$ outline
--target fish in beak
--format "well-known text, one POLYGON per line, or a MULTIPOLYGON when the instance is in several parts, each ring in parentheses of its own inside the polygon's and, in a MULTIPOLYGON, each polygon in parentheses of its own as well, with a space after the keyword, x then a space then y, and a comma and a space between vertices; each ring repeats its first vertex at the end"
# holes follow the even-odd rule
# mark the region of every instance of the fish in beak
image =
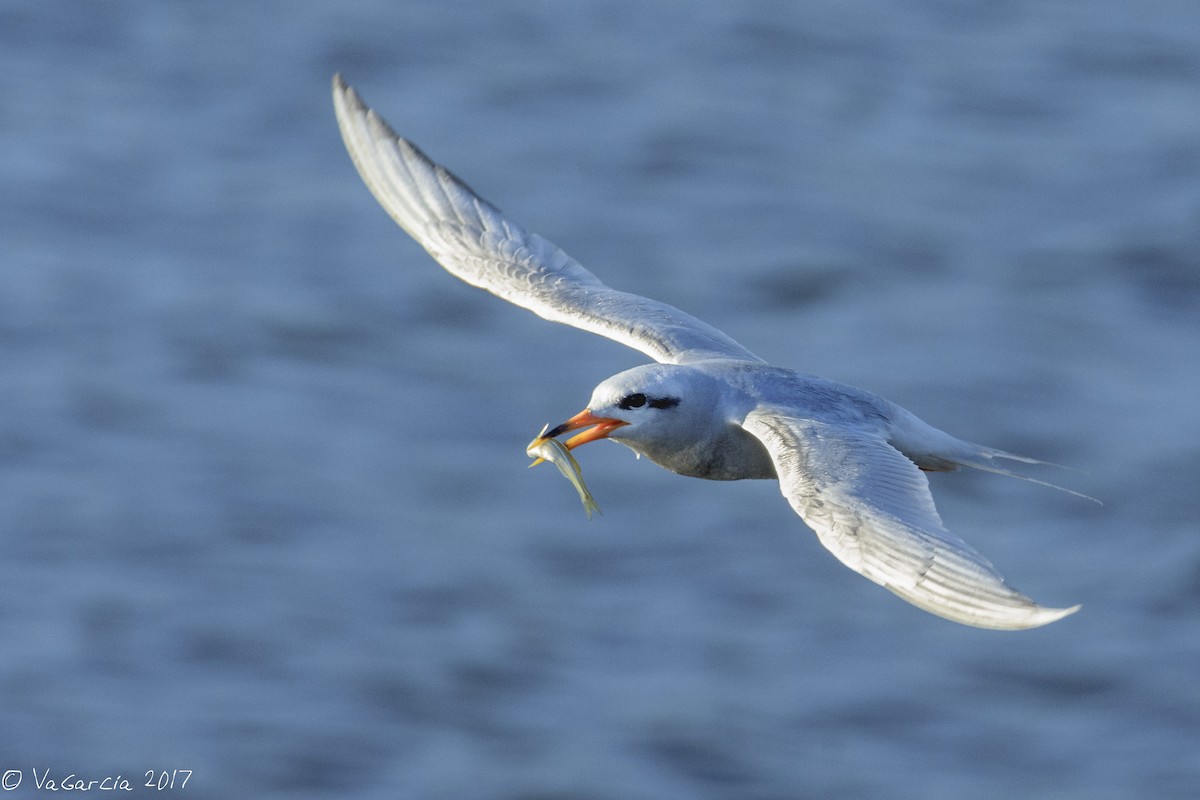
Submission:
MULTIPOLYGON (((606 438, 617 428, 627 425, 627 422, 613 418, 600 417, 593 414, 590 409, 585 409, 560 425, 548 430, 544 429, 542 433, 531 442, 529 448, 534 448, 541 442, 547 439, 551 439, 567 432, 584 428, 588 429, 572 437, 564 442, 566 448, 572 449, 586 443, 606 438)), ((538 460, 535 464, 542 462, 538 460)))

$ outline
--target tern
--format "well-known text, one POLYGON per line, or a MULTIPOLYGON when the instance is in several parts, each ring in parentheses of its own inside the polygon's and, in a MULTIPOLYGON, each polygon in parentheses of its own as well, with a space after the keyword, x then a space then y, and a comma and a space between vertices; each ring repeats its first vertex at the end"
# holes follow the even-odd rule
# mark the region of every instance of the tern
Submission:
POLYGON ((719 330, 671 305, 610 288, 552 242, 519 226, 391 128, 338 74, 333 78, 333 104, 344 143, 363 181, 391 218, 452 275, 551 321, 589 331, 633 348, 655 360, 605 379, 595 388, 584 410, 538 437, 545 440, 579 430, 564 443, 568 448, 603 439, 615 440, 675 474, 711 480, 771 479, 821 544, 846 566, 927 612, 971 627, 1008 630, 1035 628, 1062 619, 1080 607, 1045 608, 1009 586, 990 562, 941 523, 924 473, 970 467, 1045 483, 1005 468, 997 462, 1043 462, 962 440, 929 425, 905 409, 866 390, 769 364, 719 330))

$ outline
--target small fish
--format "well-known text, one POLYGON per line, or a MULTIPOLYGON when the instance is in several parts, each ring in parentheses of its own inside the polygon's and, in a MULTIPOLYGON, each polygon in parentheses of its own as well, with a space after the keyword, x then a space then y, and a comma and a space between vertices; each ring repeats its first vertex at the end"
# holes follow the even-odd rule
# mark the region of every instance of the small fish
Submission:
POLYGON ((544 426, 541 433, 528 446, 526 452, 529 457, 536 459, 529 467, 539 465, 543 460, 553 463, 571 483, 579 494, 587 517, 591 519, 593 511, 600 512, 599 507, 584 483, 581 470, 577 461, 565 445, 553 438, 542 438, 548 426, 544 426))

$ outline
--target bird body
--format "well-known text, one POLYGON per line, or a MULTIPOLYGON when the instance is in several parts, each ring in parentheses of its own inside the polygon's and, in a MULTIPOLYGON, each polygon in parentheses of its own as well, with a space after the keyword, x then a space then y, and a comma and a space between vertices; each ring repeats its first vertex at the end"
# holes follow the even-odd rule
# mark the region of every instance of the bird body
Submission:
POLYGON ((451 274, 548 319, 602 335, 645 353, 657 362, 628 369, 599 383, 583 411, 533 441, 530 453, 548 452, 538 444, 572 431, 581 431, 564 442, 567 449, 608 437, 680 475, 712 480, 777 479, 784 497, 827 549, 845 565, 924 610, 969 626, 998 629, 1022 629, 1048 624, 1079 608, 1045 608, 1008 586, 990 562, 941 524, 923 470, 947 471, 967 466, 1036 481, 997 464, 997 460, 1040 462, 962 440, 936 429, 901 407, 862 389, 768 364, 721 331, 670 305, 610 288, 554 244, 521 228, 410 142, 398 136, 342 79, 334 76, 334 105, 344 142, 362 178, 384 209, 451 274))
POLYGON ((776 479, 775 465, 762 442, 745 430, 744 423, 751 411, 786 407, 808 418, 886 431, 890 402, 856 387, 778 367, 752 362, 717 359, 680 365, 658 364, 642 365, 617 374, 598 385, 587 407, 600 416, 621 414, 620 399, 639 392, 651 397, 688 397, 688 401, 654 414, 655 424, 647 436, 642 426, 621 426, 607 437, 626 445, 657 464, 677 474, 711 480, 776 479))

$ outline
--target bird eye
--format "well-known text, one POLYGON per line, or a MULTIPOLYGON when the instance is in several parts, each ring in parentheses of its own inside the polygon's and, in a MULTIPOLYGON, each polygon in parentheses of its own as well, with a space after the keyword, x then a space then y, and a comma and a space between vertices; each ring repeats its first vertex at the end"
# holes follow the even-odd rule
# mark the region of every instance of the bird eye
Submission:
POLYGON ((622 409, 631 409, 640 408, 646 405, 647 399, 645 395, 641 393, 635 393, 626 396, 619 401, 618 406, 622 409))
POLYGON ((656 398, 648 398, 644 393, 633 393, 622 398, 618 403, 619 408, 627 410, 641 408, 648 405, 649 407, 657 409, 666 409, 671 408, 679 404, 680 400, 672 397, 656 398))

